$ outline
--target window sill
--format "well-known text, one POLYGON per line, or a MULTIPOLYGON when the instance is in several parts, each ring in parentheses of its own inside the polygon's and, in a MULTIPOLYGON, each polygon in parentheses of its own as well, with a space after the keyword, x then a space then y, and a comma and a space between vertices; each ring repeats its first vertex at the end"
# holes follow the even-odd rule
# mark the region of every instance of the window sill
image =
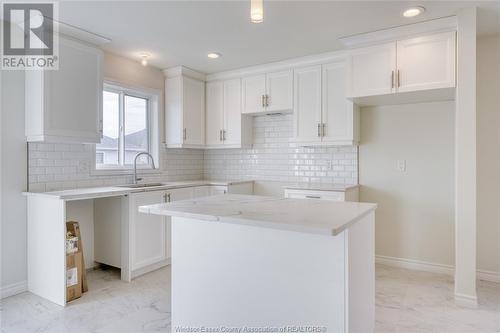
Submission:
MULTIPOLYGON (((91 175, 96 176, 110 176, 117 175, 115 176, 124 175, 131 175, 135 174, 133 168, 93 168, 90 173, 91 175)), ((137 170, 137 174, 139 175, 150 174, 160 174, 161 170, 158 168, 153 169, 149 168, 142 168, 138 167, 137 170)))

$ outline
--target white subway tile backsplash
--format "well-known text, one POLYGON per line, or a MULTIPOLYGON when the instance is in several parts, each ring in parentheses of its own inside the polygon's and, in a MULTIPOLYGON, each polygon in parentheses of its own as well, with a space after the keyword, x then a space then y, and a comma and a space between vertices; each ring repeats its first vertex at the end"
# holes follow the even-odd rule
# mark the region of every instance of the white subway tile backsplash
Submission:
MULTIPOLYGON (((160 154, 161 168, 160 173, 140 175, 147 181, 169 181, 211 179, 229 180, 248 179, 264 181, 297 182, 309 182, 331 184, 357 184, 358 178, 357 146, 329 147, 295 147, 290 141, 293 134, 292 115, 254 117, 254 147, 247 149, 216 149, 212 150, 182 149, 163 149, 160 154)), ((119 185, 132 182, 132 175, 92 175, 93 152, 92 145, 72 144, 30 143, 29 148, 30 155, 29 166, 29 182, 31 191, 47 191, 83 187, 119 185)))

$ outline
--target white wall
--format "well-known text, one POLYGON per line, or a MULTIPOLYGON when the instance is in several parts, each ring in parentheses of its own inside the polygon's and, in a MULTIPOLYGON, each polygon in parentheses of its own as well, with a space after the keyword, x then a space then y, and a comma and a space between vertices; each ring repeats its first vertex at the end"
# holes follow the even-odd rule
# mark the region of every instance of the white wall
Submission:
POLYGON ((360 201, 375 202, 379 204, 376 215, 376 255, 388 256, 449 265, 454 265, 454 120, 455 102, 440 102, 405 105, 362 108, 361 113, 361 144, 359 148, 359 180, 362 185, 360 193, 360 201), (397 160, 406 160, 406 172, 397 171, 397 160))
POLYGON ((27 273, 26 262, 26 200, 21 194, 26 188, 26 145, 24 135, 24 71, 2 71, 1 76, 2 81, 0 98, 1 104, 2 120, 0 132, 2 146, 0 150, 2 156, 0 169, 2 181, 1 188, 1 220, 2 227, 1 240, 1 272, 0 283, 1 291, 8 295, 25 287, 27 273))
POLYGON ((478 72, 477 89, 477 211, 477 259, 478 269, 488 271, 500 272, 500 98, 500 35, 478 39, 477 68, 478 72))

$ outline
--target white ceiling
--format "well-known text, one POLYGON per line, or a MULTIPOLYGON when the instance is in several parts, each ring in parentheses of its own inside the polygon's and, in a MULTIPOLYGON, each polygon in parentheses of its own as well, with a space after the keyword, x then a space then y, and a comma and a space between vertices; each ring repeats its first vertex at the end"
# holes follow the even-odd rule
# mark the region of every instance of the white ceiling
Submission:
POLYGON ((103 46, 104 50, 138 60, 141 52, 151 53, 150 65, 162 68, 183 65, 202 72, 210 73, 341 49, 339 37, 452 15, 459 9, 473 5, 478 6, 478 35, 500 34, 500 1, 289 1, 278 1, 264 0, 264 23, 254 24, 249 21, 250 0, 242 1, 74 1, 60 2, 59 13, 61 21, 110 38, 111 42, 103 46), (424 15, 412 19, 402 18, 401 11, 411 5, 423 5, 427 10, 424 15), (206 57, 208 52, 221 52, 222 58, 211 60, 206 57))

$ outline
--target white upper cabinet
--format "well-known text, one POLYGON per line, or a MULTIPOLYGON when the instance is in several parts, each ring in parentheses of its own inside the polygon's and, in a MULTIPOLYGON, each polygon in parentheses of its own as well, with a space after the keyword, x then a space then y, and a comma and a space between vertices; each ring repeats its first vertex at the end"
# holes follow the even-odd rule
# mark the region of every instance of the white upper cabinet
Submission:
POLYGON ((207 95, 206 112, 206 148, 237 148, 251 145, 252 137, 252 119, 241 114, 241 106, 242 102, 241 93, 241 79, 237 78, 223 81, 214 81, 208 82, 206 91, 207 95))
POLYGON ((206 145, 218 145, 222 144, 222 132, 224 125, 223 113, 224 93, 223 81, 206 82, 206 145))
POLYGON ((350 100, 346 99, 346 79, 347 67, 344 61, 327 64, 322 66, 322 141, 327 142, 350 145, 359 142, 359 111, 357 106, 350 100))
POLYGON ((265 112, 265 105, 266 83, 266 79, 265 75, 256 75, 258 76, 246 77, 242 79, 243 99, 243 108, 242 113, 249 114, 253 114, 258 113, 265 112))
POLYGON ((185 68, 164 70, 167 77, 165 83, 165 116, 166 146, 170 148, 202 148, 205 143, 205 84, 202 75, 185 68))
POLYGON ((394 75, 396 68, 396 45, 393 43, 353 50, 350 56, 349 67, 350 71, 348 89, 348 97, 368 96, 387 94, 394 92, 394 75))
POLYGON ((455 54, 456 36, 455 31, 433 35, 414 38, 397 42, 397 91, 402 92, 435 89, 442 88, 455 87, 455 54))
POLYGON ((282 72, 270 73, 266 75, 266 96, 265 98, 266 112, 274 112, 286 110, 292 110, 293 92, 293 76, 292 71, 284 71, 282 72))
POLYGON ((293 108, 293 75, 291 70, 270 73, 242 78, 243 92, 243 114, 253 114, 270 113, 291 111, 293 108))
POLYGON ((300 145, 350 145, 358 143, 358 108, 346 98, 346 62, 344 58, 332 63, 296 69, 294 77, 294 141, 300 145))
POLYGON ((295 141, 302 143, 312 143, 321 141, 321 110, 322 106, 321 97, 321 65, 295 69, 294 74, 294 125, 295 141))
POLYGON ((26 121, 25 133, 28 141, 53 142, 99 143, 102 135, 103 54, 101 50, 96 47, 59 36, 59 70, 38 70, 26 71, 25 80, 25 99, 26 121))
POLYGON ((364 101, 388 102, 401 103, 447 99, 454 98, 453 89, 455 85, 456 67, 456 32, 448 32, 428 35, 350 51, 348 96, 363 105, 368 104, 364 101), (388 95, 395 93, 411 93, 412 95, 405 94, 391 99, 381 97, 377 99, 366 99, 366 97, 388 95), (421 91, 442 89, 431 94, 417 93, 421 91))

